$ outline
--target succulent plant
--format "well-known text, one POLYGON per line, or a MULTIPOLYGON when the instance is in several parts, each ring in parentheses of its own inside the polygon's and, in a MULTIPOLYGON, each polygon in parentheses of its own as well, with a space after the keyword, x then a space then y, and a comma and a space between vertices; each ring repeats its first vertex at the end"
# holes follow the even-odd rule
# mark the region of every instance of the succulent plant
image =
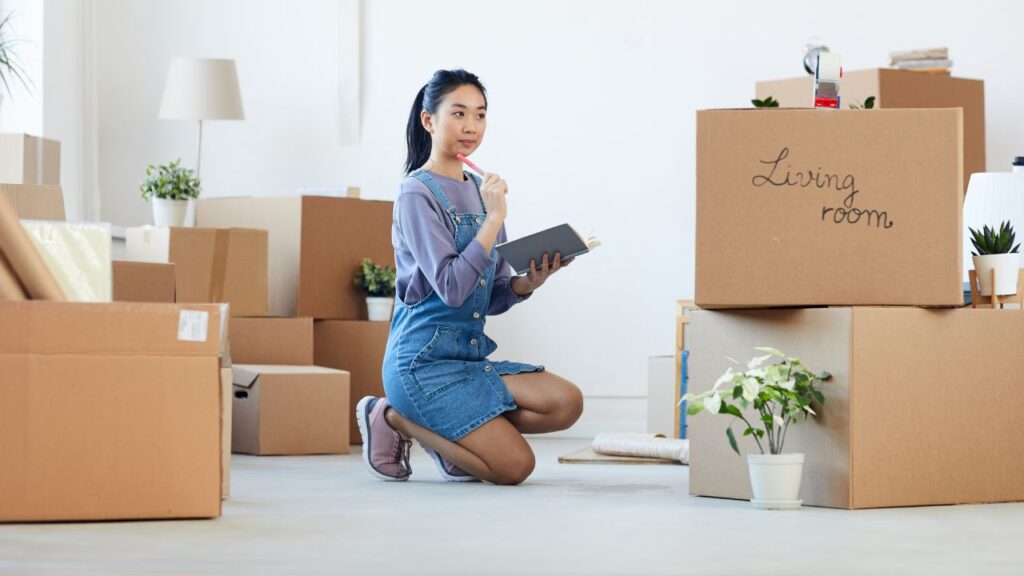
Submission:
POLYGON ((1013 253, 1018 253, 1020 244, 1015 244, 1015 231, 1009 221, 1004 221, 997 230, 986 225, 979 231, 970 227, 971 241, 976 251, 971 254, 977 256, 1013 253))

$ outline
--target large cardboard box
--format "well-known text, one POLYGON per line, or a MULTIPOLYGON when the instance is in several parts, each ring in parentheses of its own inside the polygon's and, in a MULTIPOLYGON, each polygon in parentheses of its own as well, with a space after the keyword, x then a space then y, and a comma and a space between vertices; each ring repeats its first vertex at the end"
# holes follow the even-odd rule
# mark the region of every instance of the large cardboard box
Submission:
POLYGON ((957 306, 962 304, 961 263, 962 229, 961 110, 745 110, 698 111, 697 125, 696 304, 704 308, 744 308, 831 305, 888 305, 957 306))
POLYGON ((265 316, 267 312, 268 264, 268 233, 264 230, 237 228, 159 228, 146 226, 126 229, 126 259, 134 261, 175 264, 176 297, 178 302, 225 302, 230 304, 230 311, 232 316, 265 316))
POLYGON ((233 364, 234 395, 232 421, 233 425, 232 442, 234 452, 258 455, 346 454, 350 451, 349 444, 349 423, 353 418, 349 405, 349 376, 348 372, 313 366, 273 366, 233 364))
POLYGON ((175 268, 173 264, 167 264, 114 260, 112 264, 113 278, 113 301, 130 302, 160 302, 171 303, 175 302, 175 268))
MULTIPOLYGON (((1024 430, 1019 423, 1024 407, 1024 359, 1019 349, 1024 337, 1024 315, 1020 311, 971 309, 933 310, 914 308, 825 308, 813 309, 738 311, 694 311, 687 329, 691 390, 705 392, 731 363, 726 356, 743 361, 756 355, 754 346, 772 346, 801 359, 815 371, 830 371, 834 377, 821 386, 827 400, 818 417, 792 425, 786 434, 785 452, 806 454, 801 495, 806 505, 842 508, 862 508, 1017 501, 1024 500, 1024 430)), ((689 418, 690 494, 745 499, 751 496, 746 460, 731 451, 724 432, 732 417, 702 414, 689 418)), ((752 439, 739 438, 743 453, 757 452, 752 439)))
POLYGON ((309 318, 269 318, 231 318, 230 329, 231 348, 233 361, 242 364, 298 365, 314 365, 314 337, 313 320, 309 318))
MULTIPOLYGON (((354 413, 355 405, 362 397, 369 395, 381 397, 385 395, 382 378, 382 368, 390 327, 390 322, 348 321, 317 321, 314 326, 315 364, 347 371, 351 374, 351 401, 350 412, 354 413)), ((359 442, 360 435, 354 418, 350 425, 350 437, 353 442, 359 442)))
POLYGON ((391 236, 393 202, 315 196, 267 198, 219 198, 201 199, 197 205, 197 225, 214 227, 243 226, 263 228, 269 231, 269 315, 358 320, 366 318, 365 297, 353 283, 361 261, 365 256, 382 265, 395 265, 391 236))
POLYGON ((221 451, 221 500, 230 498, 232 441, 233 387, 233 368, 221 368, 220 374, 221 396, 221 441, 220 445, 221 451))
POLYGON ((29 521, 200 518, 220 516, 221 497, 221 392, 219 380, 220 316, 219 306, 121 303, 103 304, 31 301, 0 303, 0 447, 0 521, 29 521))
POLYGON ((33 220, 64 221, 66 218, 62 187, 58 186, 22 184, 0 184, 0 193, 6 195, 19 218, 33 220))
POLYGON ((19 133, 0 134, 0 183, 15 184, 35 184, 56 186, 60 184, 60 141, 19 133))
MULTIPOLYGON (((962 108, 964 141, 963 187, 965 191, 971 174, 986 171, 984 81, 903 70, 883 68, 844 72, 841 84, 841 94, 844 107, 854 103, 862 103, 870 96, 876 96, 875 108, 962 108)), ((813 77, 806 75, 802 77, 756 83, 756 98, 772 96, 785 108, 813 108, 813 77)))

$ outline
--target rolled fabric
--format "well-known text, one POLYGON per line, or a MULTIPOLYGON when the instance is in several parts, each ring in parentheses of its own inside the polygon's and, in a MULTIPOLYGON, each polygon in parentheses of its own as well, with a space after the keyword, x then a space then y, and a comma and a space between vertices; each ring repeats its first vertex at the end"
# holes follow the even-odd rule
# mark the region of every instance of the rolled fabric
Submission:
POLYGON ((14 273, 23 285, 28 296, 33 299, 65 301, 66 297, 56 280, 37 250, 31 239, 20 223, 17 212, 6 195, 0 193, 0 249, 14 273))
POLYGON ((689 441, 684 439, 670 439, 660 434, 638 433, 603 433, 597 435, 592 443, 592 451, 601 454, 675 460, 687 465, 689 458, 689 441))
POLYGON ((3 254, 0 252, 0 300, 26 300, 27 298, 24 290, 3 254))

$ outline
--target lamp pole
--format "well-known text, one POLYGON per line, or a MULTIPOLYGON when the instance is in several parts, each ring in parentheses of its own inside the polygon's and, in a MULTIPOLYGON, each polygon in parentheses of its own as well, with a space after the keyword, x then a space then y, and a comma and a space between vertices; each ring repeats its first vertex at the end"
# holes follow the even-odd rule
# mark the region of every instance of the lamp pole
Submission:
POLYGON ((199 179, 200 175, 201 152, 202 142, 202 133, 203 123, 202 119, 198 119, 198 141, 197 148, 196 171, 196 178, 199 179))

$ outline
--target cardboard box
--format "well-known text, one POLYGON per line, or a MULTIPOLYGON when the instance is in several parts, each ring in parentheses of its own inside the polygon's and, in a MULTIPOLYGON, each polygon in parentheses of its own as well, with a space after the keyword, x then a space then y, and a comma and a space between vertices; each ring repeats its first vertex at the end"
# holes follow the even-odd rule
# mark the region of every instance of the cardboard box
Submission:
POLYGON ((233 387, 233 368, 221 368, 220 374, 221 404, 221 440, 220 444, 221 458, 221 499, 224 500, 230 497, 232 439, 233 387))
MULTIPOLYGON (((345 370, 351 374, 351 401, 350 412, 354 413, 356 403, 364 396, 371 395, 380 397, 385 395, 382 380, 382 367, 390 326, 390 322, 348 321, 317 321, 314 326, 314 360, 316 365, 345 370)), ((359 442, 361 438, 356 423, 353 418, 349 432, 352 442, 359 442)))
POLYGON ((297 365, 314 365, 313 320, 309 318, 231 318, 230 329, 231 349, 234 362, 245 364, 297 365))
MULTIPOLYGON (((1018 501, 1024 499, 1024 431, 1019 422, 1024 410, 1024 359, 1018 350, 1024 335, 1024 315, 1018 311, 973 309, 931 310, 912 308, 826 308, 818 309, 692 312, 687 331, 691 387, 696 393, 706 391, 731 363, 724 356, 744 361, 755 356, 754 346, 773 346, 805 361, 815 372, 830 371, 834 377, 820 387, 827 400, 818 417, 793 424, 787 432, 784 452, 806 454, 801 495, 805 505, 845 508, 863 508, 1018 501)), ((746 460, 731 451, 724 432, 732 417, 701 414, 690 418, 690 494, 745 499, 751 496, 746 460)), ((757 452, 752 438, 739 438, 743 453, 757 452)))
POLYGON ((962 232, 961 110, 745 110, 698 111, 697 126, 696 301, 702 308, 746 308, 829 305, 883 305, 962 306, 961 262, 962 232))
POLYGON ((37 220, 62 221, 66 220, 63 192, 60 186, 20 184, 0 184, 0 193, 5 194, 13 206, 18 217, 22 219, 37 220))
POLYGON ((139 262, 120 260, 114 260, 112 264, 113 278, 113 301, 132 302, 160 302, 171 303, 175 302, 175 269, 174 264, 166 264, 139 262))
MULTIPOLYGON (((856 71, 844 71, 840 89, 844 108, 853 103, 862 103, 870 96, 876 96, 875 108, 893 109, 938 108, 963 108, 963 143, 964 141, 963 188, 965 192, 971 174, 986 171, 984 81, 894 69, 871 69, 856 71)), ((760 82, 756 83, 756 97, 761 99, 771 95, 785 108, 813 108, 813 77, 806 75, 801 77, 782 80, 760 82)))
POLYGON ((196 211, 198 226, 252 226, 268 229, 270 238, 269 261, 269 315, 355 320, 366 319, 365 297, 353 283, 362 258, 367 257, 382 265, 395 265, 391 234, 393 202, 317 196, 269 198, 212 198, 199 200, 196 211))
POLYGON ((221 398, 218 361, 220 312, 218 306, 122 303, 105 304, 31 301, 0 303, 0 449, 0 521, 105 520, 218 517, 221 510, 221 398))
POLYGON ((313 366, 274 366, 234 364, 233 369, 234 394, 232 452, 259 455, 349 454, 349 423, 353 419, 349 404, 349 376, 348 372, 313 366))
POLYGON ((0 134, 0 183, 19 184, 60 185, 60 141, 18 133, 0 134))
POLYGON ((267 312, 268 264, 268 233, 264 230, 236 228, 157 228, 147 227, 126 228, 126 259, 136 261, 175 264, 177 302, 225 302, 230 304, 232 316, 265 316, 267 312))

